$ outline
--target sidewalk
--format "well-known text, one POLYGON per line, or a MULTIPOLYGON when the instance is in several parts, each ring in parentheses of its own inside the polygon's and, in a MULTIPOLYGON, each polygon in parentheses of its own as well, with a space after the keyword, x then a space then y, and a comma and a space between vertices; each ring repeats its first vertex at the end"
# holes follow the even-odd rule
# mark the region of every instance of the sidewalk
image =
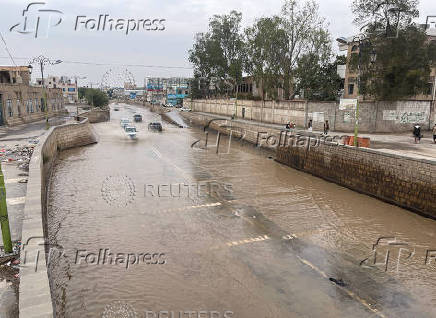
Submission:
MULTIPOLYGON (((358 136, 370 138, 371 142, 370 148, 382 150, 386 152, 403 155, 406 154, 409 156, 421 159, 436 159, 436 145, 433 141, 433 138, 430 131, 424 131, 424 137, 419 144, 415 144, 411 129, 410 133, 386 134, 376 134, 362 133, 358 136)), ((281 130, 285 129, 284 125, 264 123, 237 118, 233 121, 254 125, 281 130)), ((317 136, 322 135, 323 131, 316 131, 310 132, 307 130, 296 128, 295 133, 307 136, 317 136)), ((219 115, 215 114, 200 112, 193 112, 193 113, 210 116, 216 118, 222 118, 231 120, 230 116, 219 115)), ((343 135, 354 136, 353 132, 346 133, 335 131, 330 131, 329 136, 341 136, 343 135)))
MULTIPOLYGON (((6 198, 12 241, 16 242, 21 240, 22 230, 22 226, 24 215, 25 198, 27 191, 28 171, 27 173, 28 162, 33 151, 33 147, 38 143, 39 138, 47 132, 45 120, 36 122, 12 127, 0 126, 0 157, 2 170, 5 177, 6 198)), ((18 269, 5 265, 0 264, 0 317, 18 317, 18 294, 19 282, 18 269)), ((49 120, 50 126, 56 126, 64 123, 67 118, 61 117, 54 117, 49 120)), ((0 234, 0 246, 4 245, 0 234)))

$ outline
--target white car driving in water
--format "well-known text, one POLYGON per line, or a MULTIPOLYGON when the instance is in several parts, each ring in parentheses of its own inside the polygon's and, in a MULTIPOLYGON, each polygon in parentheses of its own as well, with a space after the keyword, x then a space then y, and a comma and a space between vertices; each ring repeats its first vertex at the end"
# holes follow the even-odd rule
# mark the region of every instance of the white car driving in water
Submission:
POLYGON ((136 127, 126 126, 125 129, 126 134, 127 134, 130 139, 136 139, 137 137, 136 133, 137 133, 136 127))

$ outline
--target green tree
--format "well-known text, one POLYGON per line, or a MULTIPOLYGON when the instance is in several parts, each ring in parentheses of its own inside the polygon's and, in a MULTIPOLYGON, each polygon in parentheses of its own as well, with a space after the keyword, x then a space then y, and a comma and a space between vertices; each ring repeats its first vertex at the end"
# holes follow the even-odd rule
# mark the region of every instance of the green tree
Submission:
POLYGON ((222 15, 214 15, 209 22, 209 32, 197 34, 193 47, 189 52, 189 61, 194 65, 194 74, 198 77, 204 77, 210 80, 214 78, 218 79, 218 89, 227 91, 232 88, 234 84, 240 82, 242 76, 244 56, 244 44, 241 27, 242 14, 236 11, 232 11, 228 14, 222 15))
POLYGON ((337 65, 343 65, 346 63, 343 56, 338 56, 334 62, 321 61, 320 57, 317 55, 312 53, 304 55, 300 59, 295 74, 298 79, 297 86, 297 91, 304 96, 304 98, 311 100, 328 101, 332 101, 337 99, 339 95, 339 92, 342 88, 342 81, 337 72, 337 65))
POLYGON ((414 25, 410 25, 404 29, 400 30, 397 38, 391 38, 381 37, 376 34, 367 34, 367 38, 364 40, 359 52, 354 53, 351 59, 350 66, 356 70, 360 60, 361 78, 360 92, 364 95, 368 95, 380 100, 397 100, 414 96, 420 94, 428 94, 430 77, 432 63, 436 60, 436 42, 429 40, 424 29, 414 25), (376 53, 376 61, 372 58, 376 53))
POLYGON ((88 105, 92 105, 92 106, 101 108, 108 105, 109 103, 109 99, 108 97, 105 93, 98 89, 89 88, 85 88, 84 95, 87 101, 88 105))
POLYGON ((419 17, 418 5, 420 1, 416 0, 354 0, 352 6, 352 11, 355 16, 354 22, 361 27, 371 29, 373 33, 377 32, 379 35, 383 35, 389 37, 396 37, 397 31, 407 28, 411 24, 413 19, 419 17))
MULTIPOLYGON (((331 46, 326 42, 331 42, 328 30, 328 25, 325 21, 319 14, 319 6, 315 1, 311 0, 301 3, 296 0, 285 0, 282 8, 281 15, 282 24, 287 36, 288 42, 286 46, 286 52, 283 57, 282 71, 285 83, 290 83, 295 82, 294 72, 298 65, 300 59, 303 55, 318 56, 320 60, 328 60, 331 56, 331 46)), ((289 85, 284 85, 286 97, 290 97, 289 85)))
POLYGON ((261 88, 262 100, 265 101, 266 94, 273 99, 277 97, 278 88, 283 87, 282 65, 287 49, 288 39, 285 31, 282 27, 282 22, 281 18, 277 16, 262 18, 257 20, 253 26, 245 29, 246 39, 246 45, 247 61, 245 65, 246 72, 253 77, 261 88))

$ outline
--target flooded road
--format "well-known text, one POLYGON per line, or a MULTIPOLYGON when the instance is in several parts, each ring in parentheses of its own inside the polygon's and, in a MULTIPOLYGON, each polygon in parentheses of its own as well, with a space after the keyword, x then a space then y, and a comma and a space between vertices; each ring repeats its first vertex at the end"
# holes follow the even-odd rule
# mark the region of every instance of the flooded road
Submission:
POLYGON ((98 144, 61 153, 54 169, 49 191, 48 226, 50 243, 62 247, 63 256, 52 255, 50 262, 50 276, 57 315, 61 317, 228 317, 434 317, 436 313, 436 251, 436 222, 399 208, 281 165, 270 158, 273 154, 249 146, 233 143, 230 153, 217 155, 215 151, 190 147, 197 139, 205 140, 203 130, 196 128, 180 128, 164 123, 163 133, 148 131, 147 123, 159 120, 159 116, 140 107, 120 104, 120 111, 111 113, 111 122, 93 125, 100 137, 98 144), (121 117, 131 118, 136 113, 142 113, 144 121, 136 125, 139 131, 137 141, 127 139, 119 124, 121 117))

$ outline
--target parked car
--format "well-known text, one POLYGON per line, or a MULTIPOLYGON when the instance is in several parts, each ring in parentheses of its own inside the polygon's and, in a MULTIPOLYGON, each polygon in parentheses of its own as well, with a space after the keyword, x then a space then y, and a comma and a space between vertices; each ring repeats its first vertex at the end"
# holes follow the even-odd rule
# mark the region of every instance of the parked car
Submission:
POLYGON ((134 121, 137 122, 142 122, 142 115, 138 114, 136 114, 132 117, 134 117, 134 121))
POLYGON ((154 122, 156 123, 149 123, 148 128, 148 130, 156 130, 160 132, 162 132, 162 127, 161 123, 160 123, 154 122))
POLYGON ((191 112, 191 109, 184 107, 183 106, 180 110, 180 111, 184 111, 191 112))

